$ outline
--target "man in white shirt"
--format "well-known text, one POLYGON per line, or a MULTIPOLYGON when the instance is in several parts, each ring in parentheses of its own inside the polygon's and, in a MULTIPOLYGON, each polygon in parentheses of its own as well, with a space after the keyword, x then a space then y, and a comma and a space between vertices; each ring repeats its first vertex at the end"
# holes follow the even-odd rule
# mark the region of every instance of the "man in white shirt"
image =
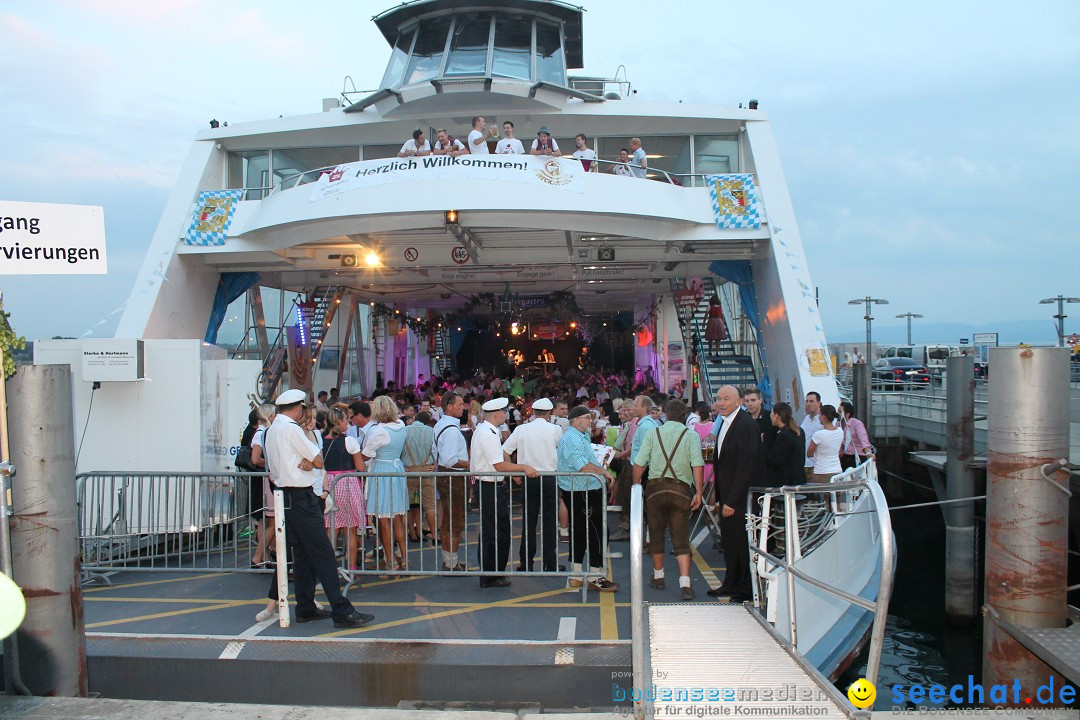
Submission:
POLYGON ((623 148, 620 149, 618 159, 611 167, 610 171, 614 174, 621 176, 631 176, 632 174, 629 166, 630 160, 629 150, 623 148))
MULTIPOLYGON (((536 400, 532 405, 535 420, 517 427, 503 445, 504 458, 509 461, 512 453, 516 451, 518 461, 536 468, 541 476, 534 478, 526 478, 524 484, 524 507, 522 536, 519 546, 519 570, 532 570, 536 551, 536 528, 538 517, 541 525, 541 555, 544 571, 549 572, 557 571, 558 538, 557 533, 558 505, 557 480, 555 474, 557 467, 557 447, 564 431, 551 421, 553 403, 547 397, 536 400)), ((514 482, 521 483, 516 477, 514 482)))
MULTIPOLYGON (((465 475, 451 476, 440 476, 436 478, 436 487, 438 492, 439 530, 443 561, 443 570, 465 571, 467 567, 459 561, 458 555, 461 533, 465 526, 465 512, 468 490, 468 481, 465 475)), ((460 473, 469 469, 468 449, 461 428, 461 416, 466 408, 464 400, 458 393, 448 392, 442 398, 444 414, 433 429, 433 441, 436 460, 436 472, 443 473, 447 472, 460 473)))
POLYGON ((537 133, 537 138, 532 142, 530 150, 530 155, 543 156, 561 156, 561 152, 557 143, 551 136, 546 126, 542 126, 537 133))
POLYGON ((362 447, 365 432, 364 428, 370 423, 371 415, 371 410, 370 406, 367 402, 359 401, 355 401, 349 404, 350 425, 346 432, 347 436, 355 438, 362 447))
MULTIPOLYGON (((340 592, 334 552, 325 531, 323 513, 313 488, 322 475, 316 471, 323 467, 322 450, 312 443, 298 423, 304 412, 305 391, 295 389, 284 392, 276 398, 277 414, 273 424, 264 432, 263 443, 267 465, 275 487, 285 494, 285 524, 287 541, 293 551, 296 603, 296 622, 301 623, 333 617, 335 627, 360 627, 371 622, 375 616, 358 612, 340 592), (314 600, 316 581, 322 585, 331 607, 330 611, 318 608, 314 600)), ((272 579, 268 599, 278 600, 276 576, 272 579)))
POLYGON ((645 178, 647 173, 647 158, 640 139, 635 137, 630 140, 631 159, 630 170, 634 177, 639 178, 645 178))
MULTIPOLYGON (((450 137, 445 129, 438 129, 436 135, 436 141, 433 147, 432 155, 444 155, 457 156, 465 154, 469 152, 458 138, 450 137)), ((422 374, 419 382, 422 384, 422 374)))
MULTIPOLYGON (((481 474, 478 478, 481 520, 479 553, 481 570, 486 573, 480 580, 480 588, 505 587, 511 582, 501 575, 507 563, 512 531, 510 523, 508 479, 490 474, 481 474)), ((485 403, 482 407, 484 418, 473 433, 470 457, 470 471, 474 473, 494 473, 498 472, 524 474, 530 478, 536 478, 540 474, 530 465, 509 462, 504 454, 498 428, 506 419, 506 408, 509 401, 505 398, 496 398, 485 403)))
MULTIPOLYGON (((490 150, 487 144, 486 121, 483 116, 477 116, 472 119, 472 130, 468 136, 467 147, 471 154, 490 154, 490 150)), ((491 128, 491 135, 492 139, 497 136, 496 128, 491 128)))
POLYGON ((506 121, 502 124, 504 137, 499 140, 496 146, 496 154, 525 154, 524 148, 520 140, 514 137, 514 124, 510 121, 506 121))
POLYGON ((556 402, 553 421, 561 430, 565 431, 569 426, 568 413, 569 415, 569 408, 568 403, 564 400, 560 400, 556 402))
POLYGON ((584 171, 589 172, 592 168, 593 161, 597 158, 595 151, 587 147, 587 137, 583 134, 579 134, 575 136, 575 144, 576 148, 572 156, 581 161, 584 171))
MULTIPOLYGON (((820 416, 821 402, 820 394, 814 391, 806 393, 805 404, 807 414, 800 424, 804 436, 805 450, 809 451, 809 445, 814 432, 823 428, 820 416)), ((813 481, 813 475, 814 461, 812 457, 806 457, 804 465, 804 471, 808 483, 813 481)))
POLYGON ((318 412, 329 412, 329 406, 327 405, 328 395, 327 391, 320 391, 317 396, 315 405, 318 412))
POLYGON ((398 154, 398 157, 426 156, 431 154, 432 150, 423 130, 417 129, 413 133, 412 139, 405 142, 398 154))

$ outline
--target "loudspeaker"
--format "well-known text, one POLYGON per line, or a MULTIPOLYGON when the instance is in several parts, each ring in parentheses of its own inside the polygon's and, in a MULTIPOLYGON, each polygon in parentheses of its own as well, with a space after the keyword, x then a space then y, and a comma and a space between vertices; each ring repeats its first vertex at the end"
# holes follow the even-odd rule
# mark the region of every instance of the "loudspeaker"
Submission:
POLYGON ((597 249, 597 260, 603 262, 611 262, 615 260, 615 252, 614 248, 606 247, 602 247, 597 249))
POLYGON ((343 267, 358 267, 358 259, 356 255, 350 255, 346 254, 341 256, 340 262, 343 267))

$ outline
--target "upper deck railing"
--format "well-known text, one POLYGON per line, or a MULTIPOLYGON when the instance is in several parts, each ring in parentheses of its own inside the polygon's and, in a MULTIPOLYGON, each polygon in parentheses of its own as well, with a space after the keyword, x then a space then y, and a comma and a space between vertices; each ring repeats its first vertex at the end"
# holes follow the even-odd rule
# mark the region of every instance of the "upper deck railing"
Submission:
MULTIPOLYGON (((635 170, 641 171, 628 163, 599 159, 589 161, 590 167, 589 172, 611 174, 632 179, 644 179, 657 181, 681 187, 706 187, 708 174, 674 173, 655 168, 646 168, 644 178, 634 174, 635 170)), ((242 188, 246 191, 268 191, 268 195, 315 182, 323 175, 331 172, 338 166, 334 165, 313 169, 287 176, 269 188, 242 188)), ((568 159, 574 159, 570 155, 562 155, 568 159)))

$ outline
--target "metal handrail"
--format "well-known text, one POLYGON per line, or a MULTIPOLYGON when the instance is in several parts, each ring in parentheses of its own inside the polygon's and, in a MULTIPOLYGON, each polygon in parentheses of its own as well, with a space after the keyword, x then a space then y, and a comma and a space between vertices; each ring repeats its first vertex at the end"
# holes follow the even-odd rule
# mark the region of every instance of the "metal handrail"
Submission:
POLYGON ((637 549, 643 546, 643 487, 639 482, 631 486, 630 505, 630 549, 631 603, 631 629, 632 671, 633 683, 639 699, 634 704, 635 717, 639 720, 644 717, 646 682, 644 664, 644 611, 642 573, 642 553, 637 549))
MULTIPOLYGON (((315 181, 323 174, 333 171, 339 165, 332 165, 308 170, 284 177, 272 186, 267 194, 269 195, 315 181), (305 181, 308 177, 312 178, 305 181)), ((647 174, 645 178, 637 178, 633 175, 627 176, 636 179, 643 179, 660 180, 661 178, 669 184, 686 187, 698 187, 694 180, 700 178, 703 184, 705 178, 712 174, 698 173, 694 174, 686 173, 673 173, 656 168, 646 168, 647 174), (650 177, 649 173, 661 176, 659 177, 650 177)), ((602 172, 597 168, 601 165, 616 166, 625 166, 626 163, 596 158, 592 161, 590 172, 602 172)), ((561 156, 568 159, 574 158, 568 153, 561 156)))
POLYGON ((871 460, 834 476, 833 482, 762 489, 771 494, 783 494, 785 505, 785 558, 778 558, 756 545, 751 531, 750 536, 750 551, 787 571, 788 606, 790 630, 790 643, 794 649, 797 645, 797 622, 795 584, 797 578, 849 603, 874 613, 865 679, 876 685, 880 668, 889 600, 892 592, 895 555, 894 542, 888 504, 876 478, 876 464, 871 460), (881 561, 877 598, 872 602, 812 577, 794 566, 793 561, 796 557, 797 527, 796 495, 816 494, 832 496, 833 500, 841 493, 854 493, 864 490, 870 493, 878 523, 878 529, 881 540, 881 561))

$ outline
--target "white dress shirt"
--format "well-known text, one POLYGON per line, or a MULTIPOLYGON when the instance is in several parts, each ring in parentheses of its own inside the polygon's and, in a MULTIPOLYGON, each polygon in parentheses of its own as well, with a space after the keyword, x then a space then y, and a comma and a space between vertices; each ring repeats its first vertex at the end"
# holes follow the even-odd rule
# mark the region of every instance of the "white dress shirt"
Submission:
POLYGON ((314 470, 304 471, 298 467, 302 459, 312 461, 320 455, 320 450, 315 448, 303 429, 293 420, 283 414, 279 414, 271 427, 266 430, 263 439, 263 447, 268 466, 274 484, 279 487, 291 487, 298 488, 313 487, 320 478, 320 474, 314 470))
POLYGON ((460 419, 447 415, 440 419, 433 429, 434 454, 437 459, 437 464, 444 467, 453 467, 457 461, 468 461, 469 457, 465 440, 460 428, 460 419))
MULTIPOLYGON (((503 447, 500 439, 501 435, 497 427, 486 420, 479 424, 473 434, 471 446, 470 471, 477 473, 486 472, 498 472, 495 467, 496 463, 504 462, 503 447)), ((495 476, 481 476, 476 479, 480 481, 494 482, 503 478, 495 476)))
POLYGON ((557 469, 557 445, 563 434, 562 428, 554 424, 537 418, 534 421, 518 426, 503 445, 503 452, 509 454, 517 451, 517 463, 531 465, 542 474, 553 474, 557 469))

